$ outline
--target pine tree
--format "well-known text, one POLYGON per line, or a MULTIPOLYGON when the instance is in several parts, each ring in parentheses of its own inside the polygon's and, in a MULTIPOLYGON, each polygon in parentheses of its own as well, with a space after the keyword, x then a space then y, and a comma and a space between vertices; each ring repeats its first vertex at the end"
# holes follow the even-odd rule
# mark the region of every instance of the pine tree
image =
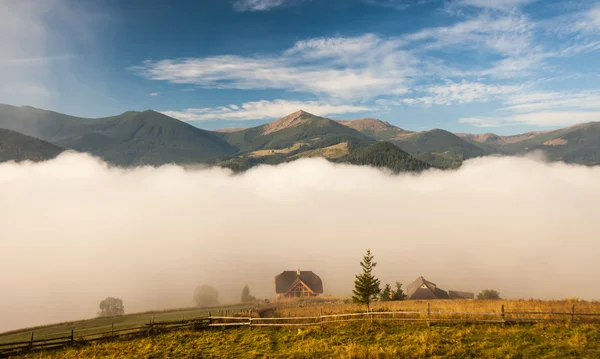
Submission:
POLYGON ((401 287, 402 287, 402 284, 400 282, 396 282, 396 290, 394 291, 392 296, 392 300, 404 300, 406 299, 406 295, 403 291, 401 287))
POLYGON ((353 302, 365 304, 367 305, 367 310, 370 310, 370 302, 375 299, 381 290, 379 286, 380 284, 379 279, 375 278, 372 273, 373 268, 375 267, 377 263, 373 261, 373 256, 369 248, 360 263, 363 270, 362 274, 356 275, 355 284, 355 288, 353 291, 353 302))
POLYGON ((243 288, 241 298, 243 303, 244 302, 250 302, 255 300, 255 297, 254 297, 250 295, 250 290, 247 284, 243 288))
POLYGON ((392 298, 392 290, 390 285, 388 284, 386 284, 379 297, 380 297, 380 301, 390 301, 392 298))

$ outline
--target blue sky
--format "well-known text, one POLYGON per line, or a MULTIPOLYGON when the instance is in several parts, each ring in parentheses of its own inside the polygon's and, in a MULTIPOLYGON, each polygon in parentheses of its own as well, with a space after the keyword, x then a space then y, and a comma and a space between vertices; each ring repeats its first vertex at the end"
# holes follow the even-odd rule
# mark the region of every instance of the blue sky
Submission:
POLYGON ((109 116, 129 110, 153 109, 204 128, 248 127, 276 119, 299 109, 336 119, 375 117, 410 130, 441 128, 459 132, 508 134, 566 126, 587 121, 600 121, 600 1, 492 0, 224 0, 176 1, 117 0, 81 1, 57 0, 38 1, 4 0, 0 4, 0 48, 0 103, 30 105, 85 117, 109 116))

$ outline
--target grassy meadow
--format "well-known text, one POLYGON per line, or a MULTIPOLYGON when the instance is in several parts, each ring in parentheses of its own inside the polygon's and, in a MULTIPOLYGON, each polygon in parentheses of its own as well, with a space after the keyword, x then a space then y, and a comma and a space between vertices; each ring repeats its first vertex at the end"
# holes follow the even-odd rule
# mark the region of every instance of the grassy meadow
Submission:
POLYGON ((129 314, 121 316, 97 318, 21 329, 4 333, 0 333, 0 344, 5 343, 23 341, 28 341, 31 337, 31 332, 34 332, 34 339, 45 339, 68 336, 73 328, 75 338, 86 335, 91 335, 111 331, 114 323, 114 330, 120 330, 142 326, 148 323, 154 317, 154 322, 169 321, 206 317, 208 312, 216 313, 220 310, 226 310, 234 312, 251 309, 250 303, 230 306, 210 308, 191 308, 160 311, 129 314))
POLYGON ((22 357, 28 358, 257 358, 482 358, 600 358, 600 326, 588 324, 523 324, 506 326, 485 324, 475 325, 453 324, 438 324, 428 327, 422 323, 414 324, 365 322, 333 325, 323 328, 318 327, 302 328, 242 328, 216 329, 194 332, 189 330, 169 333, 127 341, 106 342, 48 352, 29 353, 22 357))
MULTIPOLYGON (((576 313, 600 313, 600 303, 580 301, 504 300, 491 301, 471 300, 437 300, 432 301, 406 301, 376 302, 371 306, 375 312, 421 312, 412 316, 423 318, 429 304, 432 318, 499 319, 503 304, 506 318, 557 319, 553 321, 537 323, 486 324, 437 322, 428 327, 424 321, 329 323, 323 327, 289 327, 285 328, 267 327, 215 328, 197 331, 187 329, 148 336, 104 342, 98 342, 59 350, 25 353, 24 358, 120 358, 125 357, 148 358, 189 357, 198 358, 255 358, 285 357, 296 358, 455 358, 472 357, 495 358, 600 358, 600 315, 593 323, 590 316, 576 317, 576 322, 572 324, 570 314, 574 304, 576 313), (511 314, 511 312, 543 312, 566 313, 559 315, 511 314), (472 316, 466 312, 487 313, 481 316, 472 316)), ((299 317, 364 312, 366 308, 352 303, 346 298, 330 298, 324 297, 305 300, 281 300, 276 302, 215 308, 210 309, 213 316, 228 310, 228 315, 247 316, 250 308, 254 317, 299 317)), ((36 338, 68 335, 73 327, 76 334, 109 331, 113 321, 116 329, 144 325, 154 316, 155 322, 203 317, 207 315, 207 308, 134 314, 110 318, 102 318, 35 328, 36 338)), ((28 339, 32 329, 0 335, 0 343, 28 339)))

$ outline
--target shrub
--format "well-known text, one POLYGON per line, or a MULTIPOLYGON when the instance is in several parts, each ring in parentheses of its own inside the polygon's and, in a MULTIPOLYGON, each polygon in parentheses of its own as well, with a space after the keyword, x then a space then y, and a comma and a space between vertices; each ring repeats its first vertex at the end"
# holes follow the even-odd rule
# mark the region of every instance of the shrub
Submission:
POLYGON ((209 306, 213 306, 218 304, 218 291, 214 287, 205 284, 196 288, 194 294, 194 301, 197 306, 202 307, 209 306))
POLYGON ((500 294, 499 292, 493 289, 485 289, 477 295, 477 299, 482 300, 494 300, 501 299, 500 294))
POLYGON ((99 316, 103 317, 123 315, 125 313, 122 299, 118 298, 108 297, 101 301, 99 305, 100 311, 99 316))

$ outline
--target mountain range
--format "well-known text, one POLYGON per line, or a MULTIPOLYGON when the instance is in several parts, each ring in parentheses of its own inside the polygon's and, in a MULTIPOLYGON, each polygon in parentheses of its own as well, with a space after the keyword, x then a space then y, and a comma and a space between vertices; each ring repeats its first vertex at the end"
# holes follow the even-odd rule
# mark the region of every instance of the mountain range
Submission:
POLYGON ((202 163, 226 167, 236 171, 242 171, 259 164, 276 164, 306 157, 322 157, 334 162, 386 167, 394 171, 417 171, 431 167, 457 169, 465 159, 490 155, 517 155, 541 149, 551 160, 588 165, 600 164, 600 123, 592 122, 551 131, 532 132, 511 136, 499 136, 491 133, 481 134, 452 133, 441 129, 417 132, 406 130, 374 118, 365 118, 348 121, 338 121, 298 111, 273 122, 250 128, 207 131, 152 110, 140 112, 130 111, 117 116, 93 119, 76 117, 26 106, 0 105, 0 157, 0 161, 46 160, 52 158, 65 149, 93 154, 114 165, 123 166, 202 163))

